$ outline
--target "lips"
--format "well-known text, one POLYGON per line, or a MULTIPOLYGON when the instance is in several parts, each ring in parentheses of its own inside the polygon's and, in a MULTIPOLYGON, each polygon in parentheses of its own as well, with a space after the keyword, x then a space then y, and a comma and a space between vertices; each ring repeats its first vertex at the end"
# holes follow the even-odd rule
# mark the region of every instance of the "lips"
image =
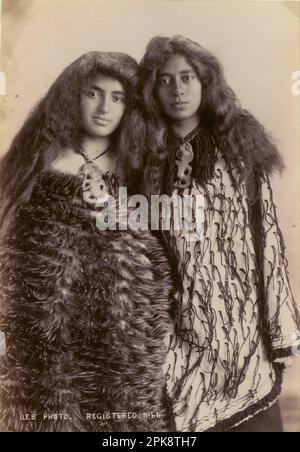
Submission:
POLYGON ((187 106, 188 102, 184 101, 182 101, 178 102, 172 103, 172 107, 179 108, 185 108, 183 107, 187 106))
POLYGON ((112 120, 106 119, 108 118, 98 117, 93 117, 94 122, 97 124, 102 125, 106 125, 112 122, 110 121, 112 120))

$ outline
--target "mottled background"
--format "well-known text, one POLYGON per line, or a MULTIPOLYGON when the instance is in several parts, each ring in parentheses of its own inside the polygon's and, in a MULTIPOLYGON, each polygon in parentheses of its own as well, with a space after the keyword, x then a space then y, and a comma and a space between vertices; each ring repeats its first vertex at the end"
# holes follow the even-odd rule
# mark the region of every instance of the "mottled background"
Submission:
MULTIPOLYGON (((273 182, 282 229, 286 238, 287 254, 290 264, 291 281, 296 299, 299 300, 299 236, 300 113, 299 98, 291 94, 291 74, 300 68, 300 4, 297 0, 292 2, 270 1, 210 1, 140 0, 136 1, 68 0, 2 0, 1 55, 1 70, 5 72, 7 81, 7 95, 0 97, 1 134, 0 139, 0 155, 6 150, 13 136, 34 104, 45 92, 64 67, 84 52, 92 50, 116 50, 126 52, 140 59, 150 38, 157 34, 167 35, 182 34, 196 40, 217 55, 223 63, 227 79, 241 100, 243 106, 251 111, 266 127, 276 140, 285 159, 287 169, 281 177, 275 176, 273 182)), ((300 357, 287 372, 281 401, 286 431, 300 431, 300 357)))

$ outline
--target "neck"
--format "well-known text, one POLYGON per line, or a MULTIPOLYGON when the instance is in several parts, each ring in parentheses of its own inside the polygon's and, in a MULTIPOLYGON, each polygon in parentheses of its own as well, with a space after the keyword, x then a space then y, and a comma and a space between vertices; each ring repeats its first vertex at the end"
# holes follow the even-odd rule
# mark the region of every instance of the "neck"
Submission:
POLYGON ((176 134, 182 138, 186 136, 194 129, 200 124, 200 119, 198 114, 184 120, 175 122, 173 120, 171 125, 172 129, 176 134))
POLYGON ((106 137, 84 137, 82 141, 82 146, 89 159, 93 160, 95 158, 100 154, 106 150, 110 145, 111 141, 110 137, 106 137))

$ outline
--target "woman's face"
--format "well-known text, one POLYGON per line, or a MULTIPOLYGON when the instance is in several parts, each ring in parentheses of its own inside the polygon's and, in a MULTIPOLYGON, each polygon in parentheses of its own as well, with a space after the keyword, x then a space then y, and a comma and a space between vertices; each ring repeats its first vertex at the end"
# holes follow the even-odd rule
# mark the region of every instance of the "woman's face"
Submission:
POLYGON ((199 115, 199 109, 201 102, 201 94, 202 90, 200 81, 193 67, 188 62, 184 56, 175 53, 158 72, 156 86, 156 95, 164 114, 170 119, 175 122, 179 122, 191 119, 199 115))
POLYGON ((116 79, 103 75, 99 75, 90 81, 88 85, 82 90, 80 98, 80 102, 81 124, 86 134, 92 137, 106 137, 112 134, 118 127, 125 111, 125 92, 121 83, 116 79))

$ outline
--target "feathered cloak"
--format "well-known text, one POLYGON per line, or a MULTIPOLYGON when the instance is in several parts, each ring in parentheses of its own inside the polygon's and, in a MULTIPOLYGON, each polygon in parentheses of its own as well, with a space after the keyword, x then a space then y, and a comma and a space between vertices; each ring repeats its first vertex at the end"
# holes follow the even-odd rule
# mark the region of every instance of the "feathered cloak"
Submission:
POLYGON ((171 285, 168 265, 159 243, 149 232, 135 231, 99 231, 82 198, 82 181, 78 176, 68 175, 52 170, 43 173, 36 184, 29 202, 21 209, 13 227, 1 243, 0 267, 1 283, 0 295, 1 307, 1 329, 6 339, 6 354, 0 357, 0 407, 2 431, 163 431, 169 429, 164 375, 162 369, 166 354, 164 339, 169 323, 169 293, 171 285))

